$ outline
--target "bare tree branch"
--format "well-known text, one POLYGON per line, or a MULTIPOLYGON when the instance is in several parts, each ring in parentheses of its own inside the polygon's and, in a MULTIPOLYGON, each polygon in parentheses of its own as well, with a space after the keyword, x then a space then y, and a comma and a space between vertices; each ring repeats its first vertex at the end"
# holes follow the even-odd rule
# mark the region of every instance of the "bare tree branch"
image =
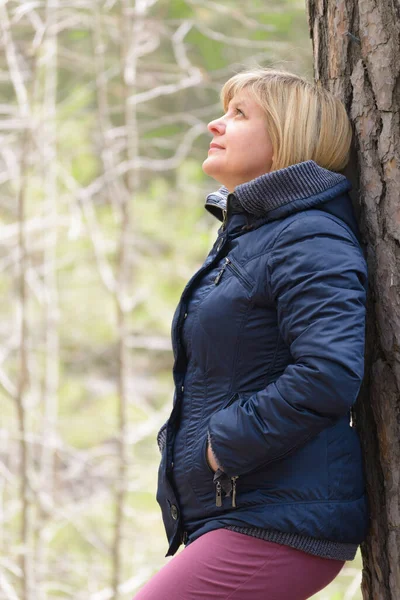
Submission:
MULTIPOLYGON (((46 240, 44 255, 44 265, 43 286, 45 293, 43 297, 45 301, 43 325, 44 329, 45 361, 44 367, 41 433, 46 442, 41 447, 39 476, 41 493, 53 497, 55 482, 54 478, 55 468, 54 441, 56 437, 57 418, 58 414, 59 364, 59 337, 58 333, 59 309, 57 282, 57 228, 54 227, 45 232, 46 240)), ((44 84, 43 115, 41 137, 44 143, 41 154, 43 161, 45 212, 55 224, 58 216, 57 205, 58 193, 55 168, 48 169, 48 165, 55 164, 57 158, 56 147, 57 60, 57 51, 58 43, 55 23, 57 18, 58 0, 46 0, 45 33, 42 46, 42 54, 40 63, 43 69, 44 84)), ((47 561, 48 557, 46 540, 44 536, 47 513, 39 508, 35 526, 35 548, 36 576, 35 588, 38 596, 45 600, 43 575, 48 571, 47 561)))
POLYGON ((0 567, 0 591, 5 594, 4 595, 4 599, 7 600, 19 600, 18 596, 16 591, 8 581, 2 569, 0 567))
POLYGON ((198 85, 199 85, 202 80, 202 75, 199 69, 190 76, 182 78, 179 82, 174 84, 162 85, 150 90, 132 95, 129 99, 129 104, 135 105, 146 102, 150 100, 158 97, 176 93, 181 90, 198 85))
POLYGON ((121 161, 114 170, 110 172, 106 172, 93 181, 90 185, 82 189, 80 193, 83 198, 91 197, 101 191, 105 183, 116 176, 120 176, 132 169, 140 169, 159 172, 171 170, 177 168, 188 155, 191 149, 192 145, 196 138, 205 133, 207 133, 207 129, 206 125, 201 123, 189 129, 184 135, 181 142, 178 147, 175 155, 167 159, 152 159, 143 157, 139 157, 130 161, 121 161))
POLYGON ((272 32, 276 30, 275 26, 268 24, 261 23, 255 19, 249 17, 244 10, 241 10, 231 4, 226 5, 210 0, 186 0, 187 3, 195 6, 208 7, 212 11, 222 14, 234 19, 241 24, 253 30, 258 30, 272 32))
POLYGON ((21 117, 28 117, 31 113, 28 99, 28 95, 19 66, 15 45, 12 37, 6 4, 4 2, 0 2, 0 25, 3 35, 3 43, 5 48, 7 61, 10 75, 14 88, 20 111, 21 117))
POLYGON ((21 552, 20 557, 22 574, 21 587, 21 600, 31 600, 32 571, 31 556, 29 550, 29 545, 31 530, 31 504, 28 493, 28 480, 29 460, 28 447, 26 442, 27 418, 25 407, 25 398, 29 382, 27 359, 27 342, 28 332, 27 309, 26 278, 26 246, 24 226, 25 216, 26 185, 25 172, 25 157, 28 151, 28 140, 25 136, 24 151, 22 155, 21 174, 18 193, 18 211, 20 260, 18 266, 18 280, 19 288, 17 314, 17 327, 19 334, 19 375, 17 383, 16 400, 20 438, 20 498, 22 506, 21 517, 21 552))
POLYGON ((196 20, 195 26, 203 35, 213 40, 245 48, 259 48, 276 47, 278 44, 281 48, 289 46, 288 44, 283 42, 265 40, 261 41, 255 40, 251 40, 244 38, 231 37, 214 30, 196 20))

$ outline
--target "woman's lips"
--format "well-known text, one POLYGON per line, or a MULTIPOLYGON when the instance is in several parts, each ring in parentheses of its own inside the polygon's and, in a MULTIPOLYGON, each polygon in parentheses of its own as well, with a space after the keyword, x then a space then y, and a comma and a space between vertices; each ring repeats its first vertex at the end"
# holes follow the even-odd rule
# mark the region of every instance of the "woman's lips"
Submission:
POLYGON ((213 143, 210 144, 209 152, 211 152, 213 150, 220 150, 225 149, 217 144, 213 143))

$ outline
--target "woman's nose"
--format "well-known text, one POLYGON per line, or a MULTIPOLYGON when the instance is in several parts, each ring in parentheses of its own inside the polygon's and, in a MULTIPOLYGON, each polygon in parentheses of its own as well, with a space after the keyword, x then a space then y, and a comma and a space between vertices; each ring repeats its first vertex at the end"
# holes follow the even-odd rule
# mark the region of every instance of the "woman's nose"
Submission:
POLYGON ((213 134, 217 134, 219 135, 223 134, 223 133, 225 129, 225 124, 222 118, 217 118, 209 123, 207 127, 209 131, 213 134))

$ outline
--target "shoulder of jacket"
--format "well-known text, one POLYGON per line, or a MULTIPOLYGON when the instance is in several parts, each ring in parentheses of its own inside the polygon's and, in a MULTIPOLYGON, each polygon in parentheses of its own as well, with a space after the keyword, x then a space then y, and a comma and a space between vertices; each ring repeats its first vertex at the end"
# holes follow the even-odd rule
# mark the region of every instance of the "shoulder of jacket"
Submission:
POLYGON ((284 219, 276 232, 271 247, 271 251, 278 245, 280 240, 284 242, 291 241, 315 234, 330 235, 334 235, 352 242, 357 248, 361 249, 358 239, 350 227, 340 218, 319 210, 312 209, 299 212, 284 219))

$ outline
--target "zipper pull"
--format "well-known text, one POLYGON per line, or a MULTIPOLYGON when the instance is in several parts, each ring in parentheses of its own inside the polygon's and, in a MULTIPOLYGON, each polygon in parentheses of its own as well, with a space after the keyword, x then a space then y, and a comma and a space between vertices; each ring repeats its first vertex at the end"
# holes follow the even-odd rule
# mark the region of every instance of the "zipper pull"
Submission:
POLYGON ((232 484, 232 507, 236 508, 237 507, 236 502, 236 481, 238 478, 238 476, 235 476, 231 478, 232 484))
POLYGON ((225 263, 217 275, 214 281, 214 284, 217 286, 226 268, 227 264, 229 261, 229 260, 226 256, 225 261, 225 263))
POLYGON ((219 282, 222 276, 224 269, 225 268, 222 268, 217 275, 214 281, 214 284, 217 285, 218 285, 219 282))
POLYGON ((222 227, 222 231, 224 230, 226 226, 227 214, 227 210, 223 210, 223 218, 222 227))
POLYGON ((222 505, 222 487, 220 481, 217 481, 216 484, 216 505, 217 507, 221 507, 222 505))

